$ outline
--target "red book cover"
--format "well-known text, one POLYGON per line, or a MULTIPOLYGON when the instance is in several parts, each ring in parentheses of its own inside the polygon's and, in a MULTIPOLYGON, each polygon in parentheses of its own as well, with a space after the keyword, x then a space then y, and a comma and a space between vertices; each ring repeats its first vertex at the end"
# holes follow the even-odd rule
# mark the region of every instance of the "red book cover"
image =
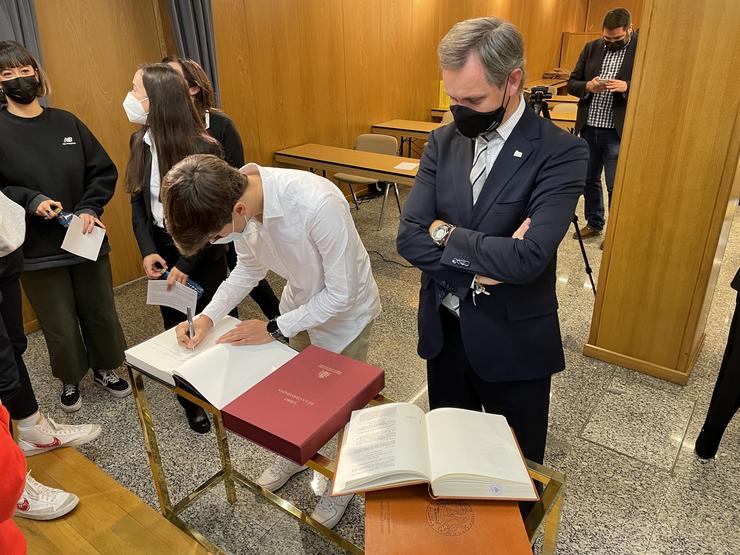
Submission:
POLYGON ((365 407, 384 387, 384 373, 382 369, 314 346, 310 346, 222 409, 224 424, 226 428, 274 452, 299 464, 304 464, 349 421, 352 411, 365 407))

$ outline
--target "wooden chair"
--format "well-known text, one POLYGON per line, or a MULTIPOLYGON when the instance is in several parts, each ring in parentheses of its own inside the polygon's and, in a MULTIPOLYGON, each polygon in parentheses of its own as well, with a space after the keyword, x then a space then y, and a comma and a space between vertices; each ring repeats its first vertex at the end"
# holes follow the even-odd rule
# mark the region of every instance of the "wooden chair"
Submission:
MULTIPOLYGON (((378 226, 378 232, 381 228, 386 204, 390 188, 393 187, 394 192, 399 212, 401 212, 400 197, 397 183, 380 182, 379 180, 345 173, 335 173, 334 177, 338 183, 344 183, 348 186, 357 210, 359 210, 359 203, 356 194, 354 190, 354 186, 362 186, 379 185, 384 187, 384 196, 381 209, 378 226)), ((397 155, 398 151, 398 142, 396 138, 392 136, 380 134, 362 134, 357 137, 355 148, 357 150, 379 153, 382 154, 397 155)))

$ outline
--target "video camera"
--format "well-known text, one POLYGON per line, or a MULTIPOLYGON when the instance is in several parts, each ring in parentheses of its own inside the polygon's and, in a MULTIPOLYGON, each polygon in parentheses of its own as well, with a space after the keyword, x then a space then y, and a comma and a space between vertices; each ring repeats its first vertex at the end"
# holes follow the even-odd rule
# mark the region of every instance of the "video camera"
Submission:
MULTIPOLYGON (((542 110, 544 101, 552 98, 552 94, 547 86, 539 86, 530 88, 529 104, 538 116, 542 110)), ((549 110, 545 109, 545 117, 549 117, 549 110)), ((546 102, 544 106, 547 107, 546 102)))

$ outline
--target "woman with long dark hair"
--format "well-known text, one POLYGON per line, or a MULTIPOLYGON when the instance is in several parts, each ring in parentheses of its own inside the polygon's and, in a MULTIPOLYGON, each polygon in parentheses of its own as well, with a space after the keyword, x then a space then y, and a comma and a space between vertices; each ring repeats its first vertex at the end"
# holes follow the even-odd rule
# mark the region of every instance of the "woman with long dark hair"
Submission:
MULTIPOLYGON (((205 71, 196 61, 175 56, 168 56, 161 61, 167 63, 182 75, 187 85, 189 94, 198 112, 202 117, 207 132, 221 144, 224 152, 224 160, 231 166, 238 169, 245 165, 242 139, 232 119, 226 114, 215 106, 215 96, 213 86, 205 71)), ((258 284, 249 294, 268 319, 274 319, 280 315, 279 301, 266 279, 262 279, 258 284)), ((236 254, 233 243, 229 243, 227 254, 227 262, 229 269, 233 270, 236 264, 236 254)))
POLYGON ((105 238, 96 261, 78 257, 61 248, 67 229, 56 220, 59 210, 69 211, 82 221, 84 233, 90 233, 95 226, 105 227, 99 219, 114 193, 118 172, 107 153, 88 128, 74 115, 61 109, 41 107, 39 98, 49 94, 49 85, 44 73, 33 56, 20 44, 10 41, 1 41, 0 49, 0 185, 7 196, 25 209, 27 230, 23 253, 22 284, 45 337, 53 375, 62 382, 61 405, 66 412, 78 411, 82 404, 79 383, 92 367, 94 382, 116 397, 124 397, 130 394, 130 385, 114 373, 124 360, 125 341, 114 304, 111 267, 109 259, 110 246, 105 238))
MULTIPOLYGON (((140 67, 133 76, 132 89, 125 98, 123 105, 129 121, 143 126, 130 137, 131 154, 126 171, 126 190, 131 194, 133 230, 141 252, 143 266, 148 279, 160 279, 164 271, 169 271, 168 282, 186 283, 189 278, 201 286, 204 291, 195 308, 198 313, 209 303, 217 288, 227 275, 226 248, 221 245, 208 246, 193 256, 181 256, 165 228, 163 208, 160 198, 160 181, 172 166, 190 154, 202 153, 222 156, 222 150, 218 142, 207 134, 202 121, 189 97, 182 77, 167 64, 148 64, 140 67)), ((185 410, 191 430, 205 434, 210 428, 208 417, 200 407, 178 396, 178 400, 185 410)), ((185 315, 173 308, 160 307, 165 329, 170 328, 185 320, 185 315)))

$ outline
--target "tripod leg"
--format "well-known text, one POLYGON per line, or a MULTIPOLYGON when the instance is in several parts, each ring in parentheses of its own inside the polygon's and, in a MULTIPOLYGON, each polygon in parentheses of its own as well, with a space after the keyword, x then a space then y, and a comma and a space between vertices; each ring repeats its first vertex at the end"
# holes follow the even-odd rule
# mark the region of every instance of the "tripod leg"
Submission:
POLYGON ((596 295, 596 289, 592 274, 592 269, 590 266, 585 248, 581 234, 578 224, 578 219, 577 215, 574 215, 572 222, 575 228, 576 233, 585 267, 585 270, 589 278, 594 295, 596 295))

